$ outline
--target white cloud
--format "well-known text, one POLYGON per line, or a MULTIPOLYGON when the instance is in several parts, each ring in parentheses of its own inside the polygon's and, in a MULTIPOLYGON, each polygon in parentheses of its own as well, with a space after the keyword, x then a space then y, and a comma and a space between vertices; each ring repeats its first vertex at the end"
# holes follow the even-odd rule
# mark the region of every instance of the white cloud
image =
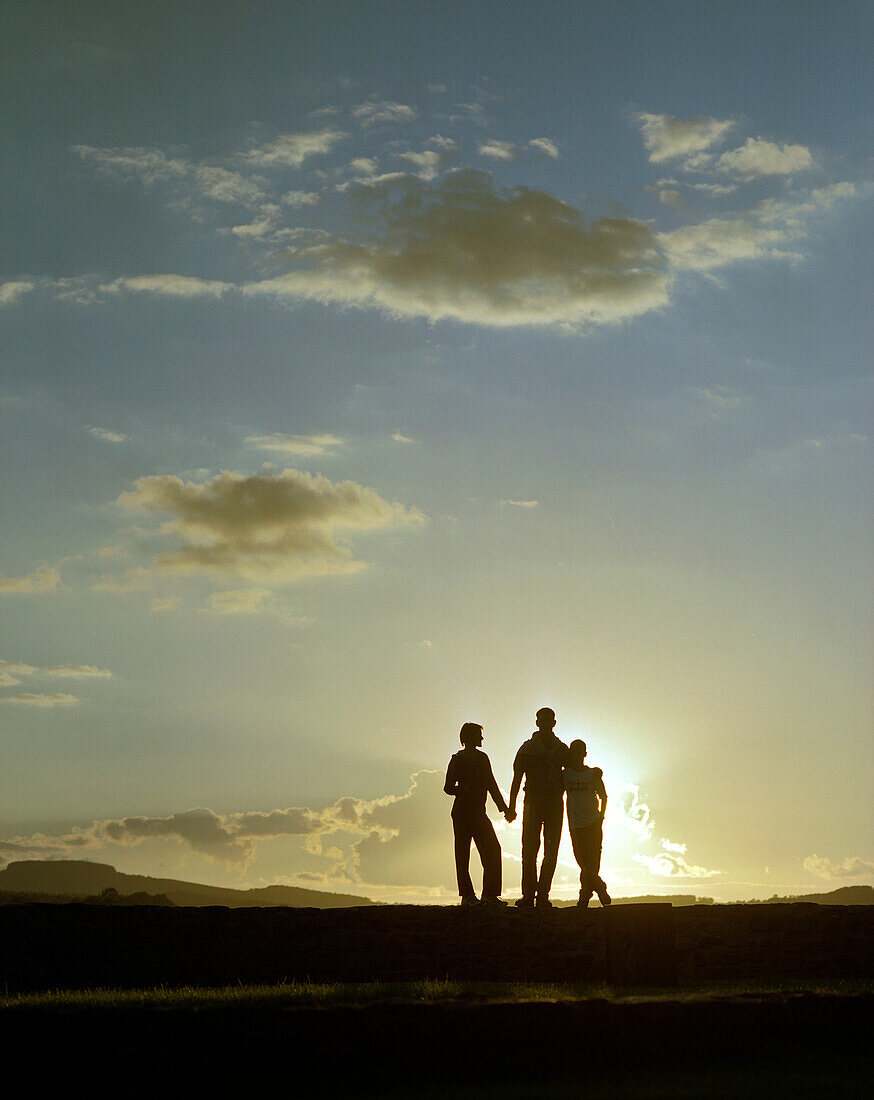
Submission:
POLYGON ((168 156, 160 150, 141 147, 114 148, 98 148, 85 145, 72 146, 72 151, 84 160, 92 162, 103 174, 123 178, 135 178, 145 186, 173 179, 179 179, 188 175, 192 167, 190 161, 180 156, 168 156))
POLYGON ((398 431, 393 434, 391 438, 395 442, 405 444, 413 444, 417 441, 410 437, 409 437, 398 431))
POLYGON ((516 146, 511 143, 492 139, 483 143, 478 146, 478 151, 480 155, 505 161, 515 160, 518 155, 518 150, 516 146))
POLYGON ((716 217, 695 225, 685 226, 657 235, 657 239, 675 268, 708 271, 738 261, 756 259, 800 260, 803 256, 791 245, 805 235, 810 218, 827 211, 840 199, 851 197, 855 194, 855 187, 847 182, 811 191, 806 197, 793 200, 765 200, 745 213, 729 217, 716 217))
POLYGON ((372 177, 376 175, 378 168, 378 161, 376 158, 362 157, 358 157, 349 162, 347 167, 355 176, 362 177, 372 177))
POLYGON ((265 193, 257 181, 219 166, 200 164, 195 168, 195 177, 200 190, 204 197, 220 202, 253 205, 263 201, 265 193))
POLYGON ((113 677, 111 671, 91 665, 67 665, 47 666, 36 671, 48 676, 62 678, 75 678, 79 679, 86 678, 100 678, 104 679, 113 677))
POLYGON ((286 205, 297 208, 304 206, 317 205, 320 201, 319 193, 295 190, 287 191, 282 197, 281 202, 286 205))
POLYGON ((444 162, 444 157, 441 153, 434 150, 426 150, 418 153, 413 151, 397 154, 397 157, 410 163, 418 170, 417 174, 420 179, 427 181, 433 180, 438 174, 444 162))
POLYGON ((36 282, 25 280, 18 280, 16 281, 10 281, 0 284, 0 306, 11 305, 17 304, 20 299, 35 288, 36 282))
POLYGON ((736 124, 731 120, 720 120, 700 116, 685 120, 665 114, 638 113, 634 117, 641 129, 645 146, 648 150, 650 163, 659 163, 678 157, 698 153, 717 143, 736 124))
POLYGON ((382 123, 397 123, 411 121, 416 118, 416 110, 409 106, 386 100, 382 100, 375 96, 371 96, 368 100, 353 107, 351 113, 364 127, 382 123))
POLYGON ((349 135, 345 133, 328 129, 306 133, 293 133, 280 135, 273 141, 251 149, 245 154, 245 158, 251 163, 261 168, 299 167, 310 157, 326 154, 337 144, 349 135))
POLYGON ((233 286, 224 282, 174 274, 153 274, 147 275, 121 277, 99 287, 100 293, 115 294, 124 291, 190 299, 197 298, 217 298, 233 286))
POLYGON ((618 796, 609 803, 611 817, 616 817, 617 808, 625 826, 641 840, 647 840, 651 838, 654 828, 650 807, 640 799, 640 787, 635 784, 628 784, 618 791, 618 796))
POLYGON ((329 433, 306 435, 286 435, 279 432, 265 435, 255 435, 246 437, 246 443, 256 448, 281 452, 290 455, 305 456, 328 455, 344 445, 344 439, 329 433))
POLYGON ((494 326, 612 322, 634 316, 667 304, 668 279, 655 239, 646 224, 631 218, 602 218, 586 223, 580 212, 546 192, 520 188, 512 191, 495 191, 488 174, 464 170, 431 185, 411 180, 400 202, 387 193, 379 196, 387 226, 386 235, 360 244, 334 237, 297 249, 291 257, 297 268, 285 275, 245 286, 244 293, 378 308, 394 316, 445 318, 494 326))
POLYGON ((743 146, 723 153, 715 162, 715 170, 722 174, 732 174, 748 179, 761 176, 780 175, 789 175, 814 168, 815 164, 809 149, 801 145, 777 144, 758 138, 747 138, 743 146))
POLYGON ((60 583, 60 575, 56 569, 47 567, 42 567, 25 576, 16 578, 8 578, 0 577, 0 593, 19 594, 42 593, 56 590, 60 583))
POLYGON ((244 589, 222 591, 211 594, 206 601, 208 609, 225 615, 242 614, 250 614, 262 609, 265 602, 271 597, 272 593, 269 589, 252 587, 244 589))
POLYGON ((94 437, 102 441, 112 443, 119 443, 127 441, 130 437, 126 434, 98 427, 89 426, 87 430, 94 437))
POLYGON ((545 137, 531 139, 528 143, 529 147, 553 159, 557 159, 560 156, 558 147, 553 140, 545 137))
POLYGON ((863 859, 857 856, 846 858, 839 862, 814 853, 804 859, 803 864, 804 869, 824 879, 871 877, 874 873, 874 862, 863 859))
POLYGON ((276 476, 223 473, 205 483, 185 482, 169 474, 142 478, 117 501, 122 507, 171 515, 160 531, 181 540, 177 548, 156 557, 156 564, 168 570, 215 572, 287 582, 304 575, 324 575, 356 572, 365 564, 352 559, 348 548, 336 539, 341 531, 368 531, 421 524, 425 518, 416 510, 386 501, 374 491, 351 481, 337 482, 289 468, 276 476))
POLYGON ((537 500, 502 499, 500 503, 502 507, 510 506, 525 509, 532 509, 537 507, 539 503, 537 500))
POLYGON ((62 693, 56 693, 40 694, 28 692, 0 699, 0 703, 33 706, 41 708, 49 708, 63 706, 69 706, 77 704, 80 700, 74 695, 62 693))
POLYGON ((647 855, 639 853, 632 854, 631 859, 640 864, 647 867, 651 874, 663 877, 680 878, 708 878, 718 875, 724 872, 691 864, 686 860, 685 856, 675 851, 663 851, 654 855, 647 855))

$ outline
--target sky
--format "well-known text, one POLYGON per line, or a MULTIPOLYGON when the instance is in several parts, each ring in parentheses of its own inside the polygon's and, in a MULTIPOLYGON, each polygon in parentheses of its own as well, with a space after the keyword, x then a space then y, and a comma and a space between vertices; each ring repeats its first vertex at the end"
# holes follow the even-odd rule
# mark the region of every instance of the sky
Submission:
MULTIPOLYGON (((871 494, 872 23, 870 3, 580 2, 78 3, 1 0, 0 353, 0 860, 86 858, 135 873, 246 887, 278 882, 414 903, 456 901, 445 769, 463 721, 479 722, 502 791, 539 706, 553 707, 562 739, 584 738, 609 792, 602 872, 613 895, 694 894, 728 902, 872 883, 871 494)), ((504 855, 504 896, 519 894, 520 825, 496 821, 504 855)), ((565 840, 553 894, 573 898, 578 875, 565 840)))

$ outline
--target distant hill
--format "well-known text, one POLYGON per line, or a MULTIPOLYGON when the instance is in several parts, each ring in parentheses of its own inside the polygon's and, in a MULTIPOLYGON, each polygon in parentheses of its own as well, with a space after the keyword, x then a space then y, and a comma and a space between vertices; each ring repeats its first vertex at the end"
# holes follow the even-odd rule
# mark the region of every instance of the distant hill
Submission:
MULTIPOLYGON (((663 903, 669 903, 674 907, 680 906, 710 904, 714 904, 714 899, 709 897, 698 897, 694 895, 643 895, 627 897, 615 897, 612 904, 619 905, 663 903)), ((563 901, 555 900, 553 904, 559 907, 569 907, 577 905, 575 900, 563 901)), ((590 903, 590 908, 598 908, 600 904, 594 897, 590 903)))
POLYGON ((94 899, 110 888, 124 897, 135 894, 164 895, 176 906, 268 907, 273 906, 332 908, 375 905, 370 898, 278 885, 255 889, 239 890, 177 880, 125 874, 106 864, 67 860, 49 861, 26 860, 11 862, 0 874, 0 894, 62 895, 71 900, 94 899))
POLYGON ((767 904, 793 902, 802 902, 833 905, 874 905, 874 887, 867 885, 852 885, 838 888, 832 891, 823 893, 781 897, 775 895, 767 900, 767 904))

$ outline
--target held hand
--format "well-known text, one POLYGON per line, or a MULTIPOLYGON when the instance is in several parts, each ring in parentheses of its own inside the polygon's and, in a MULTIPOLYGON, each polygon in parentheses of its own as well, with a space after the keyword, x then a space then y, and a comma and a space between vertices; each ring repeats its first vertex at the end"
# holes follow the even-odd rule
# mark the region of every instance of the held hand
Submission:
POLYGON ((508 808, 504 813, 505 820, 509 823, 512 823, 516 819, 517 815, 515 809, 508 808))

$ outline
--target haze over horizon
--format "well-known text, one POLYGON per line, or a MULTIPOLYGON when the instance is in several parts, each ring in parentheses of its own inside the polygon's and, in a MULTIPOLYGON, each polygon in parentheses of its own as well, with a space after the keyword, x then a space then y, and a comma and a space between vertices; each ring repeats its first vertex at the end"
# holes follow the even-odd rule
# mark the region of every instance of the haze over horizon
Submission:
MULTIPOLYGON (((28 3, 6 0, 4 12, 0 397, 0 623, 0 865, 27 858, 93 859, 124 872, 242 887, 284 883, 391 900, 454 900, 452 835, 443 775, 463 721, 481 722, 498 784, 508 793, 513 756, 542 705, 555 708, 560 738, 583 737, 610 795, 602 872, 613 894, 690 893, 732 900, 874 883, 871 725, 871 452, 872 6, 864 3, 566 2, 393 3, 28 3)), ((493 815, 504 852, 504 896, 518 895, 521 818, 509 826, 493 815)), ((578 872, 565 841, 554 893, 573 896, 578 872)))

